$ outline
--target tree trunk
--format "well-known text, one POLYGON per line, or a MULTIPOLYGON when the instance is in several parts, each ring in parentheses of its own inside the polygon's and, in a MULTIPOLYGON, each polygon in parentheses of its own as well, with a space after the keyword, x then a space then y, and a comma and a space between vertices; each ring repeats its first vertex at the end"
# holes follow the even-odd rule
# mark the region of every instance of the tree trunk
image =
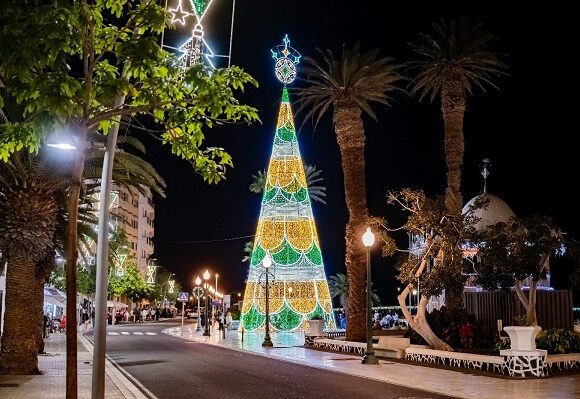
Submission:
POLYGON ((78 255, 77 247, 78 221, 78 209, 84 165, 86 138, 87 134, 85 122, 80 122, 77 126, 77 142, 78 147, 76 152, 72 175, 72 182, 69 197, 69 202, 68 239, 66 247, 66 290, 67 302, 66 351, 67 355, 66 364, 66 399, 76 399, 78 395, 77 380, 77 318, 76 299, 77 295, 76 272, 76 267, 78 255))
POLYGON ((37 295, 37 288, 35 274, 35 262, 27 256, 23 249, 12 249, 9 254, 10 260, 6 275, 6 289, 4 323, 0 362, 0 373, 16 375, 21 374, 27 375, 34 374, 39 374, 37 357, 38 351, 38 339, 39 329, 42 318, 42 312, 38 310, 37 306, 27 306, 37 295))
POLYGON ((526 314, 526 320, 529 325, 533 326, 537 325, 536 304, 537 281, 532 278, 530 282, 528 306, 526 314))
MULTIPOLYGON (((463 163, 464 153, 464 146, 463 123, 465 108, 465 91, 461 76, 457 72, 451 71, 443 83, 441 95, 445 134, 444 146, 447 171, 447 185, 445 193, 445 203, 448 215, 454 223, 460 224, 462 220, 462 211, 463 203, 461 189, 461 168, 463 163)), ((455 309, 461 306, 461 292, 457 292, 453 289, 446 289, 446 305, 450 310, 455 309)))
POLYGON ((349 219, 346 229, 346 249, 345 262, 349 284, 348 285, 348 320, 346 332, 346 340, 365 342, 366 328, 366 255, 362 242, 362 238, 368 219, 368 212, 366 203, 365 163, 364 148, 365 144, 364 129, 361 117, 361 110, 354 104, 335 104, 334 122, 338 145, 340 149, 344 179, 345 199, 349 214, 349 219))
POLYGON ((423 337, 425 340, 433 349, 447 351, 454 351, 452 347, 438 337, 431 329, 426 319, 426 307, 429 299, 422 295, 418 306, 417 315, 413 317, 405 303, 410 291, 410 285, 405 288, 405 289, 398 297, 398 301, 403 313, 411 328, 423 337))
POLYGON ((32 285, 35 285, 34 293, 34 297, 29 300, 31 307, 32 314, 39 314, 41 315, 39 323, 40 323, 41 327, 38 332, 37 337, 37 353, 41 354, 45 352, 44 347, 44 333, 45 329, 44 316, 44 279, 35 278, 32 285))

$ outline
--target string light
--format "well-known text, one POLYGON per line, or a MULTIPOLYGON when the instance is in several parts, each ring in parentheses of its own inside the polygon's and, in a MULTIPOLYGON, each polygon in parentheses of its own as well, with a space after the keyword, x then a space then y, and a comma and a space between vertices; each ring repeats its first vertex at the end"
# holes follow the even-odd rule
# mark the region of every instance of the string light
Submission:
MULTIPOLYGON (((324 318, 326 328, 336 328, 316 226, 313 216, 303 164, 300 154, 287 87, 284 87, 272 150, 250 264, 242 309, 242 327, 249 331, 265 328, 266 295, 265 286, 258 283, 263 270, 263 261, 268 253, 273 265, 268 269, 275 275, 268 287, 268 297, 270 324, 274 329, 282 331, 302 330, 308 328, 308 321, 314 317, 324 318)), ((280 67, 279 62, 282 58, 294 65, 299 62, 300 54, 289 46, 289 40, 286 35, 283 45, 272 50, 272 56, 277 62, 276 68, 280 67)), ((292 71, 277 71, 277 76, 285 85, 293 80, 292 71)))

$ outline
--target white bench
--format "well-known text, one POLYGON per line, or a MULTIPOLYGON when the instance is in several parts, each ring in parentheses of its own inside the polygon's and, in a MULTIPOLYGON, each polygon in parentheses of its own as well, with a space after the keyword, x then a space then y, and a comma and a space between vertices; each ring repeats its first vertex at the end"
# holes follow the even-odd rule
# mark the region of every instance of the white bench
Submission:
POLYGON ((378 344, 374 345, 375 353, 377 356, 394 357, 398 359, 401 359, 405 357, 405 350, 410 347, 410 339, 399 336, 379 336, 378 344))
POLYGON ((354 353, 362 355, 365 353, 366 347, 366 343, 323 338, 319 338, 313 340, 313 346, 317 348, 350 353, 354 353))
POLYGON ((405 350, 406 353, 405 358, 408 360, 426 363, 442 364, 454 367, 467 368, 491 371, 501 374, 506 373, 506 368, 505 359, 501 356, 484 355, 468 353, 443 351, 431 349, 421 348, 411 346, 405 350))

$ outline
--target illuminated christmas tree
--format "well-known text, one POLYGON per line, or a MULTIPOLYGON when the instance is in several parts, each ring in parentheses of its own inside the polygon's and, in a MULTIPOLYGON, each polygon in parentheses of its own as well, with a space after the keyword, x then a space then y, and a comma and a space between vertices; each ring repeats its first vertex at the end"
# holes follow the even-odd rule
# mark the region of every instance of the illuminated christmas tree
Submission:
POLYGON ((272 55, 276 62, 276 75, 284 84, 281 103, 273 145, 250 264, 242 311, 242 327, 250 331, 264 328, 266 316, 265 273, 269 270, 269 304, 270 326, 279 331, 292 331, 308 328, 308 320, 319 317, 324 320, 325 328, 335 328, 335 320, 318 237, 296 133, 286 85, 292 82, 296 76, 296 67, 301 55, 290 46, 287 34, 283 44, 272 50, 272 55), (272 267, 264 268, 264 261, 269 256, 272 267))

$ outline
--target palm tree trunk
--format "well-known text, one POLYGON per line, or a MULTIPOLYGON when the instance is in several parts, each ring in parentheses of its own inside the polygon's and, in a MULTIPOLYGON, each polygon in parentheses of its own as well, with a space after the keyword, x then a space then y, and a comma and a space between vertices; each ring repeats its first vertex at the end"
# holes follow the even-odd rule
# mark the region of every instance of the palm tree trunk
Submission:
POLYGON ((37 357, 38 351, 38 337, 40 325, 42 318, 42 312, 38 310, 36 306, 27 306, 37 295, 38 288, 35 282, 35 262, 27 256, 24 249, 12 249, 9 254, 10 260, 6 275, 6 289, 4 323, 0 362, 0 374, 24 375, 39 374, 37 357))
MULTIPOLYGON (((444 145, 447 170, 447 185, 445 195, 445 203, 448 215, 457 226, 461 223, 463 203, 461 189, 461 168, 463 163, 464 153, 464 145, 463 124, 465 109, 465 90, 460 77, 452 72, 449 77, 443 84, 441 93, 442 99, 442 110, 444 122, 445 136, 445 141, 444 145)), ((458 309, 461 305, 461 291, 457 292, 452 289, 446 289, 446 306, 450 309, 458 309)))
POLYGON ((346 229, 346 251, 345 262, 349 284, 348 307, 348 321, 346 333, 346 339, 352 341, 364 341, 366 332, 366 284, 366 255, 361 238, 368 220, 368 212, 366 204, 365 164, 364 149, 364 130, 360 109, 352 104, 340 104, 335 107, 334 119, 335 129, 341 154, 344 179, 345 199, 349 214, 349 219, 346 229))

